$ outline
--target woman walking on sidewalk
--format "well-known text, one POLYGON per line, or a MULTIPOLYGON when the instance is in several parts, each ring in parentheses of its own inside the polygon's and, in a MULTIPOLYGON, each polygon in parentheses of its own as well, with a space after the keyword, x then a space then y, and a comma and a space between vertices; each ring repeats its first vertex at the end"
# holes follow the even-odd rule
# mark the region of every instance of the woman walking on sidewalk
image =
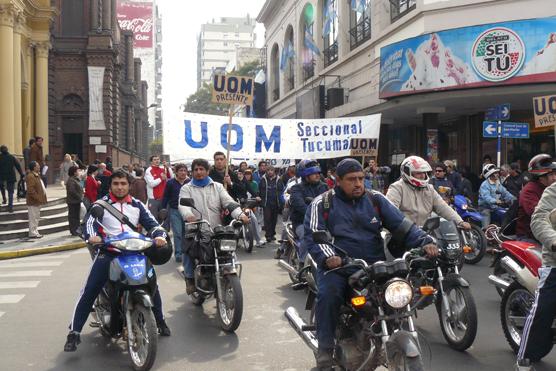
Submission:
POLYGON ((68 178, 66 182, 66 187, 68 210, 68 216, 69 230, 72 236, 76 236, 78 235, 76 231, 80 224, 80 214, 81 204, 83 197, 83 189, 77 176, 78 168, 77 166, 71 166, 68 170, 68 178))
POLYGON ((40 214, 40 209, 42 205, 46 204, 47 200, 45 187, 40 175, 40 167, 39 163, 35 161, 31 161, 29 165, 29 172, 26 177, 27 192, 26 197, 26 202, 28 207, 29 229, 29 238, 42 238, 43 236, 39 234, 38 229, 40 214))

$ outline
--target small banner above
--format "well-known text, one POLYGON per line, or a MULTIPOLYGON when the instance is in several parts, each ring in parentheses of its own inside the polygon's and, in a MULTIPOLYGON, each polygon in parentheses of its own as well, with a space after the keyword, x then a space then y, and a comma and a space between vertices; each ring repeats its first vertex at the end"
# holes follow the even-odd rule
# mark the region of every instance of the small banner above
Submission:
POLYGON ((535 128, 540 128, 552 126, 556 125, 556 95, 550 95, 552 96, 535 97, 533 100, 535 120, 535 128))
POLYGON ((250 77, 240 76, 214 75, 213 79, 212 100, 213 103, 224 104, 230 104, 247 105, 252 106, 253 102, 254 88, 254 79, 250 77))
POLYGON ((104 121, 103 108, 103 82, 105 67, 88 66, 89 97, 89 130, 106 130, 106 126, 104 121))
MULTIPOLYGON (((230 158, 269 159, 317 159, 334 158, 347 156, 376 155, 378 150, 381 114, 367 116, 309 120, 297 119, 286 120, 273 119, 235 118, 230 130, 230 158)), ((182 119, 165 125, 164 148, 173 160, 188 158, 210 158, 214 152, 226 150, 228 146, 228 118, 223 116, 204 115, 184 112, 182 119)))

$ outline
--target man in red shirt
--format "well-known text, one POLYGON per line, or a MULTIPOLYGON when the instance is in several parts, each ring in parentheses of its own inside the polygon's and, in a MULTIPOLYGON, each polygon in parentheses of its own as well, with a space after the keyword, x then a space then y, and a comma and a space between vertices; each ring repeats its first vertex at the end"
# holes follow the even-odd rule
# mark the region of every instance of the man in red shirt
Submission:
POLYGON ((533 179, 524 186, 519 195, 519 201, 518 216, 516 228, 516 234, 518 239, 536 241, 531 231, 531 217, 545 189, 556 181, 556 164, 548 154, 539 154, 531 159, 528 168, 529 172, 533 179))
POLYGON ((150 159, 151 166, 145 171, 145 180, 147 183, 148 207, 151 213, 156 217, 160 208, 163 199, 164 191, 167 181, 173 177, 172 170, 168 167, 160 166, 160 156, 153 155, 150 159))

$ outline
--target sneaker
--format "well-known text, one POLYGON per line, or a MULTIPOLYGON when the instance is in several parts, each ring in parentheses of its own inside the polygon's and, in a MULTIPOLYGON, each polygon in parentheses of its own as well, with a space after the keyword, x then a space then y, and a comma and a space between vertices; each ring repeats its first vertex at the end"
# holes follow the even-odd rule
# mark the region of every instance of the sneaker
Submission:
POLYGON ((34 239, 38 239, 43 238, 43 235, 42 235, 38 234, 40 235, 29 236, 29 238, 34 239))
POLYGON ((77 347, 80 343, 80 334, 72 331, 67 336, 67 340, 64 346, 64 351, 67 352, 72 352, 76 351, 77 347))
POLYGON ((182 261, 182 256, 176 256, 175 258, 175 262, 178 263, 182 263, 183 259, 182 261))
POLYGON ((8 213, 13 213, 14 211, 13 206, 9 206, 8 209, 8 213))
POLYGON ((159 332, 160 336, 171 336, 171 331, 164 320, 161 321, 161 322, 157 324, 158 330, 158 334, 159 332))
POLYGON ((528 359, 517 360, 515 367, 515 371, 535 371, 534 367, 531 364, 530 360, 528 359))
POLYGON ((317 352, 316 358, 317 368, 319 370, 332 370, 332 366, 334 365, 333 354, 333 349, 321 349, 319 348, 317 352))
POLYGON ((195 284, 195 280, 192 278, 185 278, 186 287, 186 291, 187 295, 192 295, 196 290, 195 284))

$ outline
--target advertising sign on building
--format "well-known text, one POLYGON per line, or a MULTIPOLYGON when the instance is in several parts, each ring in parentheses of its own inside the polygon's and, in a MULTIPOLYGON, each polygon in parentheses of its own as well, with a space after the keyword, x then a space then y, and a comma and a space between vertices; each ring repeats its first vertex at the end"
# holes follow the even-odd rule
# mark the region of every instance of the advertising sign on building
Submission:
POLYGON ((546 96, 533 98, 533 102, 535 119, 535 128, 539 128, 553 126, 556 124, 556 95, 552 95, 550 96, 546 96))
POLYGON ((153 15, 153 6, 152 2, 134 2, 119 0, 117 10, 117 18, 121 29, 124 30, 132 31, 134 35, 134 48, 153 48, 153 30, 154 26, 153 15))
MULTIPOLYGON (((378 149, 381 114, 367 116, 327 119, 297 120, 279 119, 260 119, 235 117, 231 126, 230 158, 253 159, 305 159, 309 158, 320 159, 350 156, 354 150, 364 149, 366 153, 375 153, 378 149)), ((164 148, 173 161, 181 159, 204 157, 217 151, 227 150, 228 146, 227 132, 228 128, 228 117, 185 113, 181 119, 164 125, 164 148)))
POLYGON ((490 24, 447 30, 407 39, 381 48, 380 67, 380 98, 384 98, 420 92, 490 86, 556 81, 556 17, 490 24))

